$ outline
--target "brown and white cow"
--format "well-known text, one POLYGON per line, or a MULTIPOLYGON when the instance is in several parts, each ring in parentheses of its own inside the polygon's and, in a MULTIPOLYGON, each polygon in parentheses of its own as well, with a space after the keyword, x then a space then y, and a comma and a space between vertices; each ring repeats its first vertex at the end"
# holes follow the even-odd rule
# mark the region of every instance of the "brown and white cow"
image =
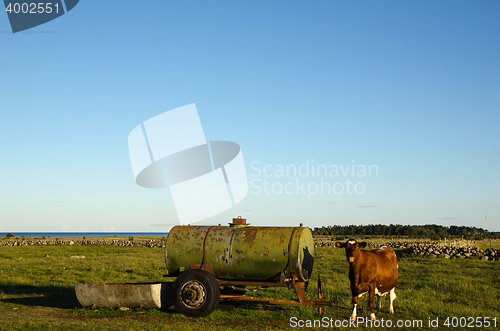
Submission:
POLYGON ((349 264, 349 277, 351 285, 353 308, 351 319, 356 320, 356 309, 358 301, 358 297, 369 292, 369 304, 371 311, 371 320, 375 320, 374 307, 374 296, 378 295, 377 304, 375 309, 380 310, 380 305, 381 297, 390 292, 390 305, 389 310, 390 314, 394 314, 393 301, 396 297, 395 291, 395 287, 398 281, 398 266, 396 254, 391 248, 383 246, 378 249, 368 251, 359 249, 367 246, 366 242, 359 243, 353 239, 349 239, 346 243, 337 242, 336 247, 344 247, 346 252, 346 257, 349 264))

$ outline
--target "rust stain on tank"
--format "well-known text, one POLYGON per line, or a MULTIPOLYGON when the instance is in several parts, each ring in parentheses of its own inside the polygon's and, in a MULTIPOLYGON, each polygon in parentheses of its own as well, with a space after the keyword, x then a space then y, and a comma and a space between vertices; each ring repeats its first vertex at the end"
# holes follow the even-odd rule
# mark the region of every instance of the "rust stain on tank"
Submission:
POLYGON ((255 240, 258 232, 258 228, 246 228, 244 234, 245 232, 245 237, 244 241, 247 245, 248 244, 254 243, 255 240))

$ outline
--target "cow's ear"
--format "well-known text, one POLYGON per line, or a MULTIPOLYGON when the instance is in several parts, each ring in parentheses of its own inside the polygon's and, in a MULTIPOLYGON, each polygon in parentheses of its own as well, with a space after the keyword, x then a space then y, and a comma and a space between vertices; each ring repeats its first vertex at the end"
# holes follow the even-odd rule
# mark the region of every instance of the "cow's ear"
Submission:
POLYGON ((360 244, 359 242, 359 247, 362 248, 368 247, 367 246, 367 242, 361 242, 360 244))
POLYGON ((335 246, 339 248, 346 246, 345 245, 345 243, 337 242, 336 242, 335 246))

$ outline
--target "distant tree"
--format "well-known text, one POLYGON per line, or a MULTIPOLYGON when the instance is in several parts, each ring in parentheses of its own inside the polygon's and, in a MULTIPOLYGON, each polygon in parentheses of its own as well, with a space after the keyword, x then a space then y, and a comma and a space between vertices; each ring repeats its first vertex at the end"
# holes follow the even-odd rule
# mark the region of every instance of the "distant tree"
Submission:
POLYGON ((6 238, 11 238, 15 236, 11 233, 7 233, 6 238))

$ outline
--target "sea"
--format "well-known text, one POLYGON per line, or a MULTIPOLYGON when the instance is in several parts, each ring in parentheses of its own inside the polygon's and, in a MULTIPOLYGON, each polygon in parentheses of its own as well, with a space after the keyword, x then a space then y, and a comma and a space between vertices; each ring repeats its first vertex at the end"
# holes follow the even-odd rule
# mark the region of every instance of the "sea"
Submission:
MULTIPOLYGON (((80 237, 132 237, 139 237, 144 236, 153 237, 151 236, 160 237, 167 236, 169 232, 10 232, 16 237, 28 237, 43 238, 41 237, 50 238, 57 238, 80 237)), ((8 232, 0 232, 0 238, 7 236, 8 232)))

